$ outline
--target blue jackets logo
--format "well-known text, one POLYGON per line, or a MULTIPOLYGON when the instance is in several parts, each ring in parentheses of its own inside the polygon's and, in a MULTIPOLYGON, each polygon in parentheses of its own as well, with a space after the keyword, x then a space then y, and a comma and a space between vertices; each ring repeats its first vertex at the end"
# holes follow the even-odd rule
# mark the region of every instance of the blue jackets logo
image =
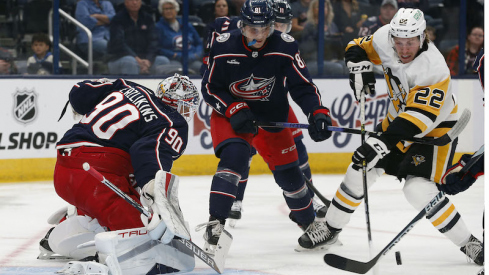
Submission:
POLYGON ((28 91, 27 89, 21 90, 17 90, 14 96, 14 106, 13 108, 14 118, 18 121, 22 123, 28 123, 33 121, 37 116, 37 96, 34 92, 34 90, 28 91))
POLYGON ((252 74, 250 77, 233 82, 230 86, 230 91, 234 96, 244 100, 257 101, 267 101, 270 96, 276 80, 275 76, 268 78, 262 78, 256 77, 252 74))

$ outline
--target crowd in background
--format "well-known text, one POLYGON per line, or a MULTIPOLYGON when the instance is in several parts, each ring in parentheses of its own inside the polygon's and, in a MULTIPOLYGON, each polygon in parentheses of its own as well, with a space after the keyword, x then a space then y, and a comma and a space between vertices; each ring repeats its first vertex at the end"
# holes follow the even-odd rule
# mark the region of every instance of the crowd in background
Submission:
MULTIPOLYGON (((421 9, 425 15, 429 37, 445 56, 453 76, 473 73, 471 66, 484 41, 484 0, 467 1, 467 37, 465 45, 465 72, 459 72, 459 47, 458 42, 460 1, 454 0, 290 0, 293 15, 291 35, 297 40, 303 58, 313 76, 318 76, 318 35, 319 1, 324 1, 324 50, 323 76, 347 76, 347 69, 343 60, 344 50, 348 42, 355 38, 372 34, 380 27, 389 22, 399 8, 413 7, 421 9)), ((119 75, 168 75, 182 71, 182 12, 183 0, 60 0, 60 7, 89 29, 92 33, 92 43, 94 66, 94 74, 119 75)), ((47 34, 47 13, 41 16, 31 11, 49 10, 53 0, 7 0, 0 4, 0 74, 51 74, 53 66, 52 44, 47 34)), ((189 0, 188 43, 188 63, 189 75, 198 75, 202 63, 208 28, 215 18, 223 16, 238 16, 244 0, 189 0)), ((62 18, 60 26, 60 42, 86 61, 89 47, 87 33, 62 18)), ((70 74, 72 58, 61 51, 59 67, 62 74, 70 74)), ((77 74, 85 74, 87 69, 78 64, 77 74)), ((375 71, 381 73, 381 67, 375 71)))

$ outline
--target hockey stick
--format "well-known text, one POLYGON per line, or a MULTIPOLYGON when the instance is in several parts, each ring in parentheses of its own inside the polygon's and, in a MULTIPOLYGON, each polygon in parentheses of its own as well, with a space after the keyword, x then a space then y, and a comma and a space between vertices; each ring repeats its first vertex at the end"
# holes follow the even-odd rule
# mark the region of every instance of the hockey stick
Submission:
POLYGON ((376 265, 380 258, 386 255, 389 250, 394 246, 413 228, 416 223, 420 220, 444 199, 444 192, 439 192, 417 215, 414 219, 409 222, 407 226, 402 229, 400 233, 379 252, 376 257, 367 262, 361 262, 343 257, 338 255, 332 254, 324 254, 324 261, 329 265, 336 268, 347 271, 359 274, 364 274, 368 272, 372 267, 376 265))
MULTIPOLYGON (((438 146, 443 146, 453 141, 463 130, 469 121, 471 116, 471 110, 465 109, 458 120, 450 130, 444 135, 438 138, 424 137, 419 138, 413 137, 406 141, 423 144, 438 146)), ((254 123, 261 127, 268 127, 291 128, 297 128, 308 129, 309 124, 296 123, 280 122, 268 122, 258 121, 254 123)), ((341 132, 349 134, 361 134, 361 130, 357 129, 348 128, 332 126, 328 126, 328 130, 337 132, 341 132)), ((366 134, 370 136, 379 136, 383 133, 379 132, 375 132, 365 131, 366 134)))
POLYGON ((304 175, 304 176, 306 183, 306 184, 315 194, 325 205, 325 206, 329 208, 331 201, 324 197, 316 188, 308 178, 304 175))
MULTIPOLYGON (((206 253, 201 248, 194 244, 191 240, 187 240, 182 238, 177 239, 181 242, 189 249, 200 259, 206 264, 220 274, 224 271, 224 262, 228 252, 230 244, 232 240, 232 236, 224 229, 222 234, 216 247, 216 252, 214 258, 211 257, 206 253)), ((99 172, 92 167, 86 162, 83 165, 83 169, 95 178, 100 181, 112 190, 123 199, 134 207, 142 214, 149 218, 151 217, 151 213, 145 209, 130 197, 122 191, 116 186, 108 180, 99 172)))
MULTIPOLYGON (((367 232, 369 248, 370 252, 370 256, 373 256, 373 248, 371 228, 369 208, 368 192, 367 173, 367 163, 365 157, 362 162, 362 179, 364 195, 364 209, 366 221, 367 232)), ((361 141, 362 147, 365 143, 365 95, 364 91, 370 94, 370 90, 369 90, 368 86, 364 86, 364 89, 362 89, 360 97, 360 110, 361 132, 361 141)), ((374 269, 374 274, 376 273, 374 269)))

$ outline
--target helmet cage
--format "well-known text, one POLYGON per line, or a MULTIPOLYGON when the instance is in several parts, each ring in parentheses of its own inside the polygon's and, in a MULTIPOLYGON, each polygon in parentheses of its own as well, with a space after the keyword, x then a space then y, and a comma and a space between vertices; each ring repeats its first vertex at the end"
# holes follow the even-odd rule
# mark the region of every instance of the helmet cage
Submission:
POLYGON ((200 96, 198 91, 195 85, 190 81, 188 77, 175 74, 174 76, 166 78, 158 84, 158 88, 156 94, 164 103, 175 109, 185 118, 187 122, 192 119, 199 105, 200 100, 200 96))

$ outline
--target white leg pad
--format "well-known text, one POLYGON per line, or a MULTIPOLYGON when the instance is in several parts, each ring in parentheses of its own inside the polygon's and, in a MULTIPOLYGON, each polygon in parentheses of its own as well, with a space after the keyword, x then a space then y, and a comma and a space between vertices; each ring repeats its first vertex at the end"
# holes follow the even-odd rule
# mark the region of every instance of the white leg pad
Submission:
POLYGON ((87 247, 79 248, 76 246, 90 241, 94 239, 96 234, 105 231, 104 228, 99 225, 98 221, 87 216, 71 216, 56 226, 51 233, 48 239, 49 246, 55 253, 75 259, 81 259, 90 256, 94 256, 96 252, 95 247, 87 247))
POLYGON ((96 235, 95 242, 101 262, 108 265, 113 275, 119 274, 130 275, 146 274, 151 270, 155 268, 158 264, 167 266, 182 272, 188 272, 193 270, 195 266, 195 261, 193 252, 182 243, 176 240, 172 240, 169 244, 165 244, 150 237, 146 228, 138 228, 101 233, 96 235))

